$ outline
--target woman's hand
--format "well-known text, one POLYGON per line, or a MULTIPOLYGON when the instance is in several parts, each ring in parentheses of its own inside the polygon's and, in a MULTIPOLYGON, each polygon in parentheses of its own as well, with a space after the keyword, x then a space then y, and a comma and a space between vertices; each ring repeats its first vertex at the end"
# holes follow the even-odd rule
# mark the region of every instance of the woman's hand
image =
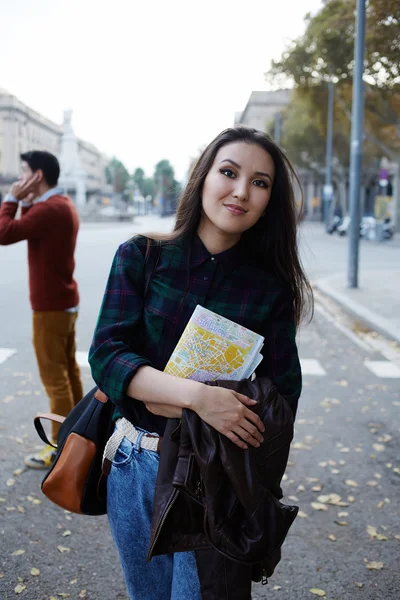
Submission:
POLYGON ((182 418, 182 408, 171 405, 151 403, 152 402, 144 402, 145 405, 148 411, 155 415, 170 418, 182 418))
POLYGON ((246 396, 235 391, 220 387, 209 386, 203 385, 193 402, 193 409, 199 416, 203 420, 238 446, 244 449, 248 448, 248 444, 254 447, 259 447, 264 438, 262 434, 265 430, 263 423, 257 415, 246 407, 255 405, 256 401, 250 399, 246 396))

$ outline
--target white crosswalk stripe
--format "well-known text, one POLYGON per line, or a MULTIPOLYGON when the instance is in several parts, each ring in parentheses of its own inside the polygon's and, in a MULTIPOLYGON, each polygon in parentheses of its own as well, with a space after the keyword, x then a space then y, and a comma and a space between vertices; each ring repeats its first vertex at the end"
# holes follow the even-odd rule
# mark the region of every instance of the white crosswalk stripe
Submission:
POLYGON ((391 362, 387 361, 370 361, 366 360, 364 363, 367 368, 373 373, 377 376, 383 378, 400 378, 400 368, 396 365, 391 362))
POLYGON ((323 376, 327 373, 318 360, 314 359, 306 358, 300 358, 301 366, 302 370, 302 374, 306 376, 308 375, 323 376))
MULTIPOLYGON (((373 361, 365 360, 364 364, 367 369, 377 377, 382 378, 400 378, 400 367, 389 360, 383 361, 373 361)), ((327 372, 319 360, 312 358, 304 358, 300 358, 303 376, 313 376, 322 377, 327 375, 327 372)), ((17 349, 0 347, 0 365, 18 353, 17 349)), ((88 361, 88 351, 76 351, 76 358, 78 365, 82 368, 90 368, 88 361)))
POLYGON ((77 351, 75 355, 76 356, 76 360, 78 364, 81 368, 89 368, 88 356, 88 352, 86 351, 77 351))
POLYGON ((17 351, 16 349, 4 348, 0 348, 0 364, 6 361, 6 360, 18 352, 17 351))

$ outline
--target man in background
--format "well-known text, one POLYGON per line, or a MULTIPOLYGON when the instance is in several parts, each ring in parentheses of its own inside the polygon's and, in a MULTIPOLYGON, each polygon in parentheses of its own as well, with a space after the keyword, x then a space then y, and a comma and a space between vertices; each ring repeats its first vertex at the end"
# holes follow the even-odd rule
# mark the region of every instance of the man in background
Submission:
MULTIPOLYGON (((8 245, 24 240, 28 240, 28 256, 30 299, 33 311, 33 342, 41 379, 49 398, 51 412, 66 416, 82 397, 83 392, 79 369, 75 357, 75 324, 78 314, 79 297, 77 284, 73 277, 75 264, 74 255, 79 224, 77 212, 71 200, 57 187, 60 170, 57 158, 46 151, 30 151, 21 155, 21 173, 18 182, 13 183, 3 201, 0 211, 0 245, 8 245), (19 202, 22 206, 20 219, 15 219, 19 202)), ((25 464, 32 468, 49 468, 54 461, 55 451, 52 446, 45 446, 39 453, 25 458, 25 464)), ((52 423, 53 442, 57 440, 58 424, 52 423)))

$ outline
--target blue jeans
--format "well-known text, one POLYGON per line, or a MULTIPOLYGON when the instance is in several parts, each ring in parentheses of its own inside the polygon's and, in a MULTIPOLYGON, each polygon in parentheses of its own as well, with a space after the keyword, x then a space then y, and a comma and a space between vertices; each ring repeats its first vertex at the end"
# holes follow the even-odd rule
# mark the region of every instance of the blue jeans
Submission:
POLYGON ((151 527, 153 500, 159 461, 158 453, 140 448, 140 436, 135 446, 125 437, 117 450, 108 479, 107 488, 107 511, 112 535, 118 550, 130 600, 201 600, 200 587, 194 553, 187 552, 156 556, 150 562, 146 562, 151 527))

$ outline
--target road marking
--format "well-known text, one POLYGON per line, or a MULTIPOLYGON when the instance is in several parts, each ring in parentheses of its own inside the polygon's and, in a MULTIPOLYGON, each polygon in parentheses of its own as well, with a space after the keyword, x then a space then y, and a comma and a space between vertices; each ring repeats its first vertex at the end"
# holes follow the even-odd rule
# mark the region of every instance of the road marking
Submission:
POLYGON ((367 360, 363 362, 367 368, 374 374, 378 377, 383 378, 400 378, 400 368, 396 365, 388 361, 369 361, 367 360))
POLYGON ((367 352, 371 353, 374 350, 367 343, 362 340, 352 331, 347 327, 338 321, 338 316, 334 317, 319 303, 315 301, 314 307, 316 312, 317 312, 342 333, 348 337, 352 341, 362 349, 367 352))
POLYGON ((17 351, 16 349, 4 348, 0 348, 0 364, 6 361, 6 360, 18 352, 17 351))
POLYGON ((301 358, 300 361, 303 375, 311 375, 322 376, 326 375, 326 372, 318 360, 314 359, 309 359, 301 358))
POLYGON ((88 352, 86 351, 76 351, 76 360, 78 364, 81 368, 90 368, 90 366, 88 360, 88 352))

